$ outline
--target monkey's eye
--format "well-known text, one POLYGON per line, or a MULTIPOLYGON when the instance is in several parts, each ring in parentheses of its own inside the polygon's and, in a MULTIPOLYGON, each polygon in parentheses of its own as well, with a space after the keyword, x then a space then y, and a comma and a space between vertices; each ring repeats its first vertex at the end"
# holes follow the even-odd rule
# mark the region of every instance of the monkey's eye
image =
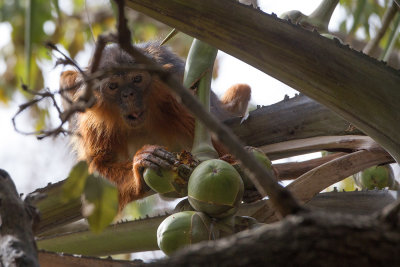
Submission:
POLYGON ((141 75, 137 75, 133 78, 133 82, 136 83, 140 83, 142 80, 142 76, 141 75))
POLYGON ((109 89, 114 90, 118 88, 118 83, 112 83, 114 82, 110 83, 109 82, 108 87, 109 89))

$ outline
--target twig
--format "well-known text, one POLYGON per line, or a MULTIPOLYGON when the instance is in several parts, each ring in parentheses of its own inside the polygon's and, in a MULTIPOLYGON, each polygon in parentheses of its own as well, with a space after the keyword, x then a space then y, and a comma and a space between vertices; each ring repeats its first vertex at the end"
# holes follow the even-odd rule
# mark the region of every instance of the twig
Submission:
POLYGON ((12 123, 15 130, 17 132, 24 135, 38 135, 37 137, 39 140, 47 136, 51 135, 56 136, 61 133, 67 133, 68 131, 63 128, 65 121, 61 123, 58 127, 49 131, 43 130, 31 132, 26 132, 19 130, 16 124, 16 117, 26 109, 43 100, 47 98, 50 98, 53 104, 57 110, 59 114, 62 114, 61 110, 57 103, 55 99, 55 94, 49 91, 49 89, 45 89, 45 92, 36 92, 30 89, 25 85, 23 83, 22 88, 23 90, 33 95, 39 97, 30 101, 19 106, 19 110, 17 112, 12 118, 12 123))
POLYGON ((391 6, 387 9, 382 19, 382 25, 381 27, 374 38, 369 42, 363 50, 363 52, 369 55, 373 55, 376 51, 379 45, 379 43, 385 34, 391 22, 395 16, 399 9, 399 7, 393 2, 392 2, 391 6))
POLYGON ((108 42, 113 42, 117 41, 116 37, 113 33, 106 35, 100 35, 97 40, 95 50, 93 57, 93 62, 91 63, 90 70, 90 74, 94 74, 97 70, 100 63, 101 56, 105 46, 108 42))
POLYGON ((46 47, 59 53, 63 56, 63 61, 60 61, 56 63, 56 65, 61 64, 67 65, 71 65, 75 67, 84 77, 85 75, 85 73, 84 72, 74 60, 66 55, 61 51, 60 51, 56 45, 50 42, 46 42, 45 45, 46 47))
MULTIPOLYGON (((228 128, 220 123, 216 118, 212 116, 206 111, 195 97, 174 77, 160 68, 159 78, 165 83, 179 96, 183 104, 215 134, 220 142, 227 147, 234 156, 243 163, 246 172, 262 196, 268 195, 279 213, 283 216, 305 210, 290 193, 290 192, 276 182, 274 178, 255 159, 253 155, 249 154, 236 136, 232 134, 228 128)), ((130 36, 130 32, 126 25, 126 19, 123 12, 124 4, 124 0, 114 0, 118 5, 119 14, 118 23, 118 40, 121 47, 123 49, 140 63, 145 64, 152 68, 157 69, 157 64, 152 60, 144 55, 137 49, 132 46, 130 36)))

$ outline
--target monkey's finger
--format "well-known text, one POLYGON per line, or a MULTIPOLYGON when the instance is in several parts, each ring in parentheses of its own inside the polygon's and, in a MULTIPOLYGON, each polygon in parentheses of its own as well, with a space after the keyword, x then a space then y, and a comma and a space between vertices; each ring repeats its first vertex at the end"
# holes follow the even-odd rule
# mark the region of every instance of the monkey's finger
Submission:
POLYGON ((173 166, 167 161, 163 159, 152 154, 148 154, 145 158, 145 160, 151 162, 159 167, 167 169, 171 169, 173 166))
POLYGON ((149 168, 155 170, 159 170, 160 168, 161 167, 156 164, 152 162, 145 159, 141 161, 140 165, 144 168, 149 168))
POLYGON ((153 153, 155 150, 160 149, 164 149, 165 151, 165 148, 161 146, 153 145, 144 145, 137 153, 137 154, 146 153, 153 153))
POLYGON ((136 160, 133 165, 133 168, 136 169, 140 170, 140 172, 142 175, 144 171, 147 167, 148 168, 155 170, 159 170, 160 168, 161 167, 152 162, 145 159, 139 159, 141 160, 136 160))
POLYGON ((171 164, 175 164, 177 161, 177 160, 176 156, 172 153, 162 148, 159 148, 154 150, 153 154, 167 161, 171 164))
POLYGON ((171 163, 175 162, 176 160, 176 156, 172 153, 165 149, 164 147, 151 145, 146 145, 137 153, 138 155, 141 154, 145 154, 150 153, 155 155, 161 158, 171 161, 171 163))

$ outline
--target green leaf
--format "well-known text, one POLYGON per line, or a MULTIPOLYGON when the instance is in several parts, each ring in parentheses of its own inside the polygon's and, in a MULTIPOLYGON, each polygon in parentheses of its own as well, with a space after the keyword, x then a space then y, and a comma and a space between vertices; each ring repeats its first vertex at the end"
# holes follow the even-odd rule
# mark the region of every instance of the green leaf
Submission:
POLYGON ((84 161, 80 161, 72 168, 70 172, 68 177, 65 182, 62 189, 62 200, 63 202, 67 202, 80 196, 83 192, 85 185, 87 179, 89 175, 88 166, 86 162, 84 161))
POLYGON ((87 218, 91 231, 99 233, 110 224, 118 212, 118 193, 117 189, 114 184, 99 175, 93 174, 87 178, 86 184, 84 190, 84 194, 82 204, 82 210, 83 216, 87 218))

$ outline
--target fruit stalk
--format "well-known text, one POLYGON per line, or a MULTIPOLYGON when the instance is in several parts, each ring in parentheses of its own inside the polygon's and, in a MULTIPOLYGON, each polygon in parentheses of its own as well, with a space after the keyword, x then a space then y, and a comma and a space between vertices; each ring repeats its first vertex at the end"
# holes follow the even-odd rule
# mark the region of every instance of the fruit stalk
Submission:
MULTIPOLYGON (((208 112, 210 111, 210 92, 213 67, 218 50, 215 48, 199 40, 194 39, 187 58, 185 69, 184 86, 188 88, 197 88, 197 95, 199 100, 208 112)), ((192 154, 201 161, 214 158, 218 158, 218 154, 214 148, 211 141, 211 136, 207 128, 196 118, 194 140, 192 150, 192 154)))

